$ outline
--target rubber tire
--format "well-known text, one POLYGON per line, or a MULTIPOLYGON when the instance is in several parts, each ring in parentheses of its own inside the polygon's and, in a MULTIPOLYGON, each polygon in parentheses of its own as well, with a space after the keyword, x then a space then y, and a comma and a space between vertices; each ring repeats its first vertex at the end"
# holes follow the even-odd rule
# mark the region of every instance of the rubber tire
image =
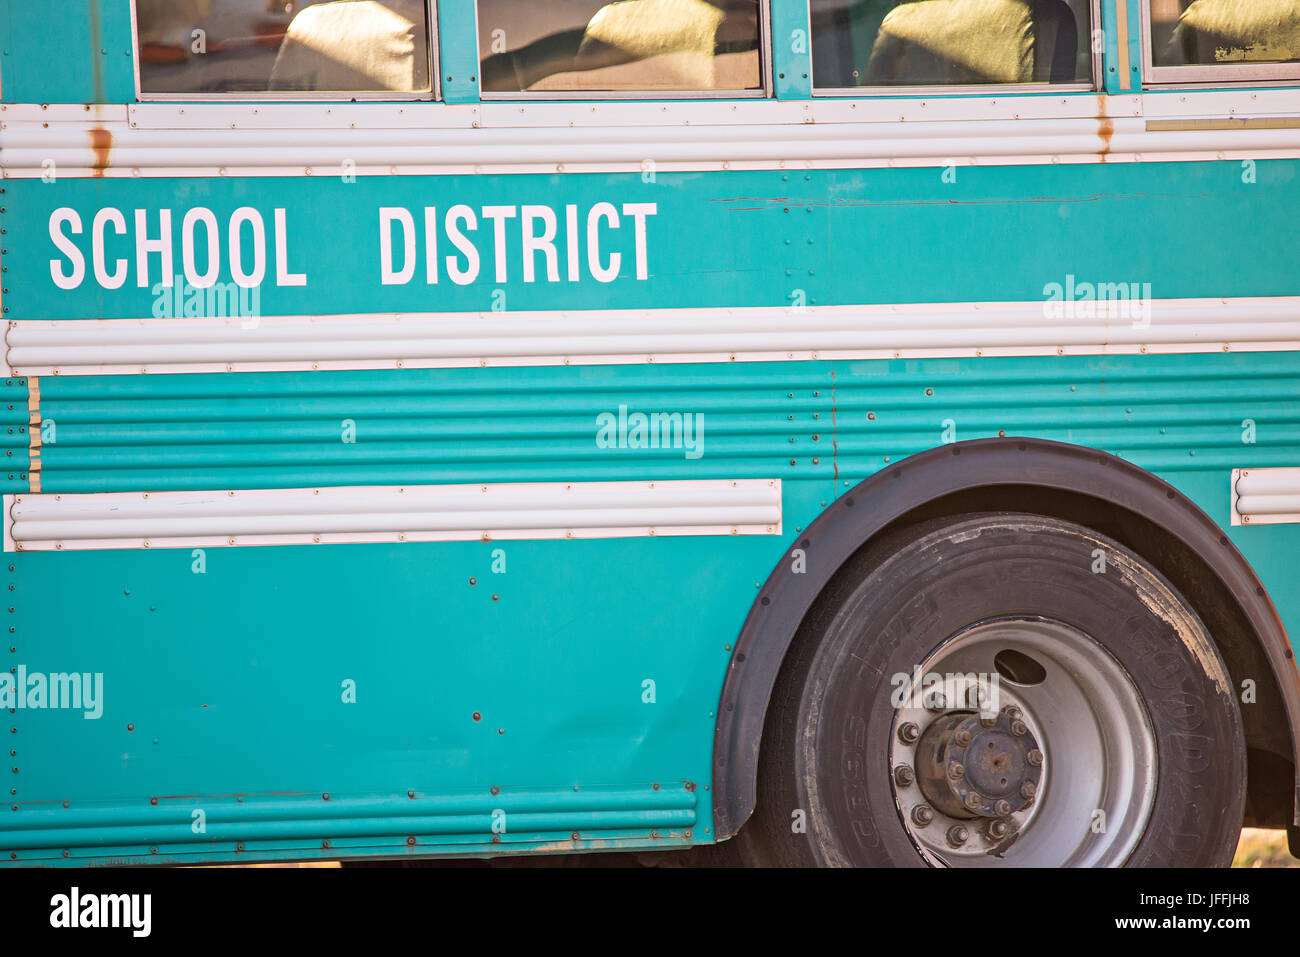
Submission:
POLYGON ((892 719, 890 675, 907 674, 949 636, 977 621, 1002 616, 1041 616, 1071 624, 1100 642, 1130 674, 1150 718, 1157 748, 1156 794, 1147 827, 1124 866, 1225 866, 1231 862, 1242 822, 1246 782, 1244 732, 1228 672, 1208 632, 1189 604, 1155 568, 1116 542, 1082 526, 1030 514, 984 513, 938 519, 891 534, 861 550, 828 584, 795 639, 770 702, 760 760, 757 812, 731 843, 740 862, 764 866, 920 866, 925 863, 907 835, 894 800, 888 764, 892 719), (1107 552, 1106 574, 1093 574, 1094 549, 1107 552), (803 809, 806 833, 791 825, 803 809))

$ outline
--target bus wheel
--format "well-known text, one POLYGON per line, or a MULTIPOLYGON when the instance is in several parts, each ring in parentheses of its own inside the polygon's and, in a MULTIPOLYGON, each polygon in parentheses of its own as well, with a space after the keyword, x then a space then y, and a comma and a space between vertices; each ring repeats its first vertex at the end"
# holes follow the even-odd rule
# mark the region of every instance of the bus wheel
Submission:
POLYGON ((865 548, 827 585, 790 651, 769 708, 755 818, 739 832, 737 849, 752 863, 792 865, 1073 866, 1209 866, 1230 864, 1241 825, 1246 783, 1244 734, 1227 669, 1195 611, 1154 567, 1116 542, 1079 525, 1028 514, 980 513, 933 521, 897 532, 865 548))

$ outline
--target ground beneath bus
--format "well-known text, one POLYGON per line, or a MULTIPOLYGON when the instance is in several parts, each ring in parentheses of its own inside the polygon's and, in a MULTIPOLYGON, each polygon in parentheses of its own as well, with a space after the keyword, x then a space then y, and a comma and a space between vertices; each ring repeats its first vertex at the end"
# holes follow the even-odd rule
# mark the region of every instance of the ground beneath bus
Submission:
MULTIPOLYGON (((622 867, 665 866, 690 866, 692 851, 652 854, 623 853, 549 856, 545 858, 529 858, 497 859, 493 861, 452 860, 448 861, 401 861, 400 866, 462 867, 469 866, 512 866, 524 861, 532 865, 549 864, 556 866, 622 867)), ((1300 868, 1300 861, 1288 854, 1285 831, 1279 830, 1244 828, 1232 866, 1238 868, 1300 868)), ((339 861, 293 864, 228 865, 238 867, 290 867, 321 868, 340 867, 339 861)))

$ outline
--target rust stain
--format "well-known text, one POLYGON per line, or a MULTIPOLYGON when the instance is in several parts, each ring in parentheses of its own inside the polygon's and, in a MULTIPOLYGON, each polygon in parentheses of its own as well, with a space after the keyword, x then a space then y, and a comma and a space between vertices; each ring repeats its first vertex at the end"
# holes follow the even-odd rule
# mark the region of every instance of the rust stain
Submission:
POLYGON ((1099 151, 1101 162, 1105 163, 1111 150, 1111 143, 1114 133, 1114 121, 1108 115, 1105 94, 1098 94, 1097 101, 1098 134, 1102 142, 1102 147, 1099 151))
POLYGON ((1109 118, 1103 118, 1099 120, 1098 134, 1102 141, 1102 147, 1099 153, 1102 163, 1106 162, 1106 158, 1110 151, 1111 147, 1111 141, 1114 134, 1114 122, 1109 118))
POLYGON ((109 130, 97 127, 89 130, 90 144, 95 156, 93 167, 93 176, 102 177, 106 168, 110 165, 110 156, 113 144, 112 134, 109 130))

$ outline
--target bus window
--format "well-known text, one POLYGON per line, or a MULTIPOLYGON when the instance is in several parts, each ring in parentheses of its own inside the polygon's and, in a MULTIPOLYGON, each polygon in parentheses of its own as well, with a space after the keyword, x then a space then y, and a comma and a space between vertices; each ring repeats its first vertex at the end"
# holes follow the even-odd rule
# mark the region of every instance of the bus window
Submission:
POLYGON ((1092 56, 1089 43, 1092 19, 1090 0, 827 0, 811 0, 814 84, 821 91, 856 88, 1012 84, 1089 84, 1092 73, 1092 56))
POLYGON ((135 0, 141 97, 240 93, 414 95, 431 93, 430 49, 427 0, 135 0))
POLYGON ((486 94, 532 92, 550 93, 762 91, 761 55, 760 0, 625 0, 609 3, 598 0, 555 0, 541 4, 531 0, 477 0, 482 89, 486 94))
POLYGON ((1153 68, 1152 79, 1169 80, 1282 79, 1300 77, 1300 0, 1150 0, 1148 14, 1148 66, 1153 68))

